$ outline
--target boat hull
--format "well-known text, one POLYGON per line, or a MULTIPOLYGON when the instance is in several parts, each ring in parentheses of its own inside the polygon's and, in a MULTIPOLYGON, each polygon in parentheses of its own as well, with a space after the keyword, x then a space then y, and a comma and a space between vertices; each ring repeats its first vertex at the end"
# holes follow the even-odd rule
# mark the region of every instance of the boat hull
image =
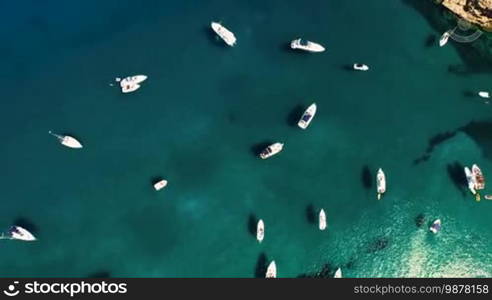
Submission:
POLYGON ((378 200, 380 199, 382 195, 386 192, 386 178, 384 173, 382 169, 380 168, 377 173, 377 186, 378 200))
POLYGON ((77 140, 74 138, 70 136, 64 136, 64 137, 61 142, 61 144, 67 147, 77 149, 83 148, 82 144, 77 140))
POLYGON ((467 180, 468 188, 473 195, 477 194, 476 193, 475 186, 476 185, 474 176, 470 169, 468 167, 464 167, 464 169, 465 175, 467 180))
POLYGON ((296 39, 290 42, 291 49, 297 50, 301 50, 314 53, 324 52, 325 48, 321 45, 317 43, 309 41, 308 40, 306 45, 301 44, 301 39, 296 39))
POLYGON ((324 210, 322 208, 319 214, 319 229, 323 231, 324 230, 327 228, 326 215, 324 210))
POLYGON ((315 103, 314 103, 310 105, 303 114, 298 122, 298 127, 302 128, 300 129, 305 129, 309 126, 315 115, 317 110, 317 107, 315 103))
POLYGON ((269 146, 261 152, 259 156, 260 156, 261 159, 266 159, 271 157, 277 154, 283 150, 283 145, 285 144, 277 142, 269 146))
POLYGON ((257 238, 258 242, 262 242, 264 238, 264 224, 263 220, 259 220, 257 224, 257 238))
POLYGON ((36 239, 29 231, 19 226, 13 226, 10 230, 11 238, 13 239, 25 241, 35 241, 36 239))
POLYGON ((277 276, 277 269, 275 261, 272 261, 269 265, 267 269, 267 271, 265 277, 268 278, 276 278, 277 276))
POLYGON ((431 232, 435 234, 439 232, 441 228, 441 221, 442 220, 438 219, 437 220, 433 222, 433 223, 429 229, 431 232))
POLYGON ((232 47, 236 45, 237 40, 234 34, 229 30, 217 22, 211 22, 211 27, 216 34, 228 45, 232 47))
POLYGON ((154 188, 157 192, 158 191, 162 189, 167 186, 168 182, 166 180, 162 180, 154 184, 154 188))

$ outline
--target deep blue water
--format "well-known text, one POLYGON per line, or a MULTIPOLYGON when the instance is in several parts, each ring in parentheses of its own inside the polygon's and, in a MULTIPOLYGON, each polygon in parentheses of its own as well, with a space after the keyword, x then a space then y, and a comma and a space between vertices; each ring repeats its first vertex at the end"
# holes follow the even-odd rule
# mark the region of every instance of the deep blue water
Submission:
POLYGON ((85 276, 106 271, 110 276, 203 277, 251 277, 261 274, 265 262, 275 259, 280 277, 293 277, 325 270, 329 275, 339 266, 347 277, 476 277, 492 275, 492 226, 489 220, 492 201, 477 202, 464 191, 454 170, 478 162, 486 176, 492 168, 487 145, 490 138, 472 126, 459 130, 474 120, 487 131, 491 107, 466 92, 490 88, 490 74, 485 72, 456 75, 449 67, 467 65, 455 44, 441 48, 425 44, 430 38, 438 39, 443 28, 434 28, 422 13, 404 1, 309 1, 309 5, 299 1, 125 1, 20 1, 0 2, 2 18, 0 56, 2 92, 0 164, 4 174, 0 184, 3 204, 0 214, 0 227, 7 229, 13 223, 27 224, 40 240, 34 243, 2 241, 0 267, 2 276, 85 276), (138 92, 124 95, 109 85, 115 77, 141 73, 150 76, 138 92), (328 50, 320 55, 306 55, 288 50, 289 41, 300 36, 322 43, 328 50), (212 20, 220 20, 239 38, 236 48, 226 48, 207 27, 212 20), (316 101, 319 112, 306 132, 292 126, 302 108, 316 101), (255 156, 260 143, 285 141, 284 152, 265 162, 255 156), (46 133, 50 130, 75 136, 85 144, 80 152, 64 148, 46 133), (376 200, 374 177, 378 167, 385 169, 389 190, 380 202, 376 200), (265 241, 259 246, 249 229, 249 222, 262 217, 266 226, 265 241), (308 217, 323 207, 327 213, 328 229, 321 233, 308 217), (456 133, 434 146, 427 160, 416 165, 436 135, 448 132, 456 133), (355 62, 366 62, 372 69, 365 74, 347 71, 345 66, 355 62), (435 236, 428 233, 426 225, 438 217, 443 221, 443 231, 435 236), (159 175, 169 180, 168 188, 156 194, 151 180, 159 175), (424 215, 424 226, 416 226, 416 216, 424 215))

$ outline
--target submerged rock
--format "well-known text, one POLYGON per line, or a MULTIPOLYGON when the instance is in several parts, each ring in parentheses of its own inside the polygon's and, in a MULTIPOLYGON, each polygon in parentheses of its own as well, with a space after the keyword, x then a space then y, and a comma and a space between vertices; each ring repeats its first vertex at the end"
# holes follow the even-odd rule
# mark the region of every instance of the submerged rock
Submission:
POLYGON ((479 26, 483 29, 487 31, 492 31, 492 0, 442 0, 441 4, 455 14, 462 18, 471 23, 479 26))

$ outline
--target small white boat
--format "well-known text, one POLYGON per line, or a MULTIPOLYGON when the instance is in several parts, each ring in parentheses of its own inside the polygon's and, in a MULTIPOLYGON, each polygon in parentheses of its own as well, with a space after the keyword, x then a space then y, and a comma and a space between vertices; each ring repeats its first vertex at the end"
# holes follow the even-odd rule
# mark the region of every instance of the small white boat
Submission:
POLYGON ((272 261, 269 265, 266 272, 265 278, 276 278, 277 276, 277 270, 276 266, 275 261, 272 261))
POLYGON ((364 64, 355 63, 353 64, 353 68, 354 70, 363 71, 368 71, 369 69, 369 67, 368 66, 364 64))
POLYGON ((341 268, 338 268, 335 273, 334 276, 334 278, 342 278, 342 272, 341 268))
POLYGON ((325 51, 325 48, 321 45, 317 43, 306 40, 299 38, 292 41, 291 40, 291 45, 290 45, 292 49, 297 49, 306 51, 311 52, 321 52, 325 51))
POLYGON ((120 86, 123 93, 128 93, 133 92, 137 90, 141 87, 140 83, 144 82, 148 77, 145 75, 136 75, 132 76, 129 76, 122 79, 116 77, 116 81, 120 83, 120 86))
POLYGON ((449 31, 445 31, 447 32, 444 32, 439 41, 439 46, 442 47, 447 43, 450 36, 450 35, 449 31))
POLYGON ((284 144, 278 142, 271 145, 270 145, 261 152, 259 156, 263 159, 266 159, 282 151, 283 147, 284 144))
POLYGON ((76 139, 73 137, 66 135, 63 136, 63 135, 56 134, 51 131, 49 131, 49 134, 55 136, 60 142, 63 145, 70 148, 74 148, 76 149, 83 148, 82 144, 76 139))
POLYGON ((217 22, 211 22, 211 27, 214 31, 227 45, 232 46, 230 47, 235 46, 237 40, 234 34, 229 30, 217 22))
POLYGON ((319 215, 319 229, 321 230, 325 230, 327 226, 326 217, 326 215, 324 209, 321 209, 319 215))
POLYGON ((477 94, 481 97, 484 98, 490 98, 490 93, 486 91, 481 91, 477 94))
POLYGON ((487 200, 492 200, 492 195, 488 194, 487 194, 483 197, 487 200))
POLYGON ((468 187, 471 193, 474 195, 476 194, 475 185, 476 185, 475 181, 475 177, 473 175, 471 171, 468 167, 464 167, 464 170, 467 181, 468 187))
POLYGON ((307 108, 298 122, 298 126, 302 129, 306 129, 309 125, 314 117, 316 113, 317 107, 315 103, 313 103, 307 108))
POLYGON ((8 231, 6 235, 4 233, 0 238, 1 239, 21 240, 24 241, 35 241, 36 239, 33 234, 29 232, 29 231, 19 226, 12 226, 8 231))
POLYGON ((473 176, 475 180, 475 189, 477 190, 481 190, 485 188, 485 180, 481 170, 476 164, 473 164, 471 169, 473 176))
POLYGON ((431 225, 429 229, 432 233, 436 234, 437 233, 441 230, 441 221, 442 220, 438 219, 434 221, 432 225, 431 225))
POLYGON ((168 183, 167 180, 160 180, 154 184, 154 188, 157 192, 158 191, 162 189, 167 186, 168 183))
POLYGON ((261 243, 263 241, 264 237, 265 230, 264 223, 262 219, 260 219, 257 224, 257 241, 261 243))
POLYGON ((384 173, 382 169, 380 168, 379 167, 377 174, 377 186, 378 200, 380 200, 383 193, 384 194, 386 191, 386 178, 384 173))

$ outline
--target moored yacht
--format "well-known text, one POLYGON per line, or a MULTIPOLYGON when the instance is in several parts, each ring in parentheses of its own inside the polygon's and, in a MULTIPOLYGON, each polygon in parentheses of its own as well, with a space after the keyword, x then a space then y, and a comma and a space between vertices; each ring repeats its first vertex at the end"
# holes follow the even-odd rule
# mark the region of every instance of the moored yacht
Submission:
POLYGON ((386 192, 386 178, 384 173, 382 169, 380 168, 379 167, 377 174, 377 191, 378 195, 377 196, 378 200, 380 200, 382 195, 386 192))
POLYGON ((234 34, 229 30, 219 23, 217 22, 211 22, 211 27, 214 31, 227 45, 231 46, 231 47, 235 45, 237 40, 234 34))
POLYGON ((141 86, 140 84, 146 80, 147 80, 148 76, 144 75, 135 75, 133 76, 129 76, 122 79, 120 78, 116 78, 116 81, 120 83, 120 86, 123 93, 128 93, 133 92, 139 89, 141 86))
POLYGON ((158 191, 162 189, 167 186, 168 182, 168 181, 163 179, 161 180, 160 180, 153 185, 155 190, 158 191))
POLYGON ((298 126, 302 129, 306 129, 309 125, 314 117, 316 113, 317 107, 315 103, 313 103, 307 108, 298 122, 298 126))
POLYGON ((56 134, 51 131, 49 131, 49 134, 54 136, 58 139, 61 144, 67 147, 76 149, 83 148, 82 144, 76 139, 73 137, 66 135, 62 135, 56 134))
POLYGON ((341 268, 338 268, 335 273, 334 276, 334 278, 342 278, 342 272, 341 268))
POLYGON ((477 190, 481 190, 485 188, 485 180, 481 170, 476 164, 473 164, 472 167, 472 173, 475 179, 475 189, 477 190))
POLYGON ((317 43, 306 40, 299 38, 292 41, 291 42, 291 49, 297 49, 306 51, 311 52, 321 52, 325 51, 325 48, 321 45, 317 43))
POLYGON ((277 276, 277 269, 275 261, 272 261, 269 265, 266 272, 265 277, 268 278, 276 278, 277 276))
POLYGON ((284 143, 277 142, 267 147, 259 154, 260 158, 265 159, 266 159, 274 155, 279 153, 283 148, 284 143))
POLYGON ((464 167, 464 169, 465 175, 467 180, 468 188, 473 195, 477 194, 476 193, 475 185, 476 187, 475 179, 474 175, 468 167, 464 167))
POLYGON ((263 241, 264 237, 265 230, 264 223, 262 219, 260 219, 257 224, 257 241, 261 243, 263 241))
POLYGON ((321 209, 319 215, 319 229, 321 230, 325 230, 327 226, 326 215, 324 209, 321 209))
POLYGON ((431 225, 429 229, 432 233, 436 234, 437 233, 441 230, 441 221, 442 220, 438 219, 434 221, 432 225, 431 225))
POLYGON ((362 71, 368 71, 369 69, 369 67, 367 65, 358 63, 354 63, 353 65, 353 69, 355 70, 362 71))
POLYGON ((10 239, 14 240, 31 241, 35 241, 36 239, 33 234, 24 228, 19 226, 12 226, 8 231, 6 235, 4 233, 0 238, 1 239, 10 239))
POLYGON ((478 94, 480 97, 485 98, 490 98, 490 93, 486 91, 479 91, 478 94))
POLYGON ((445 31, 447 32, 444 32, 439 41, 439 46, 442 47, 447 43, 450 36, 450 32, 449 31, 445 31))

